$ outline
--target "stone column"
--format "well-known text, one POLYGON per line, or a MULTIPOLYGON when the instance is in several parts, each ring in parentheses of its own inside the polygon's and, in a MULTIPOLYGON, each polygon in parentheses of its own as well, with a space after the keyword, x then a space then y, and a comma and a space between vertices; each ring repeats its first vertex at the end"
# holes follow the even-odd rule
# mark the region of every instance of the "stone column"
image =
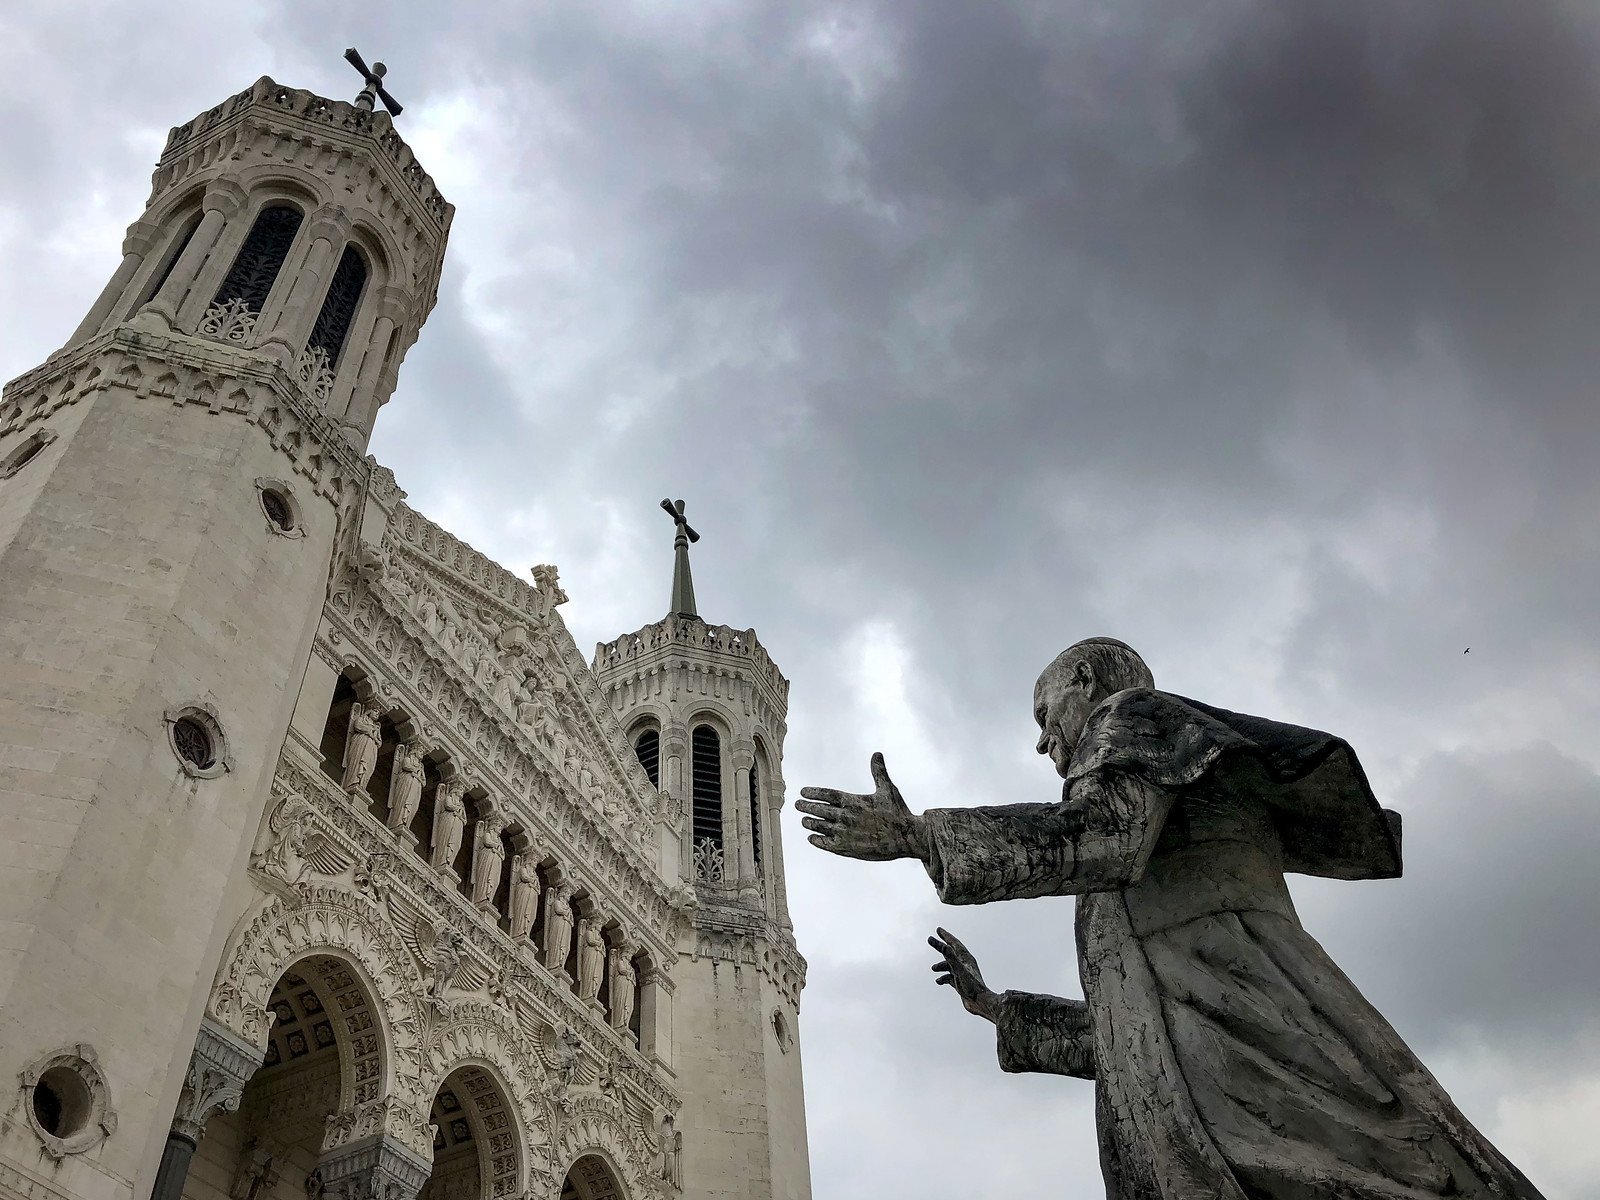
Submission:
POLYGON ((138 327, 158 332, 169 332, 176 322, 178 310, 215 247, 228 220, 243 208, 246 196, 242 188, 231 180, 215 180, 208 188, 202 202, 204 214, 199 224, 159 290, 139 311, 133 323, 138 327))
POLYGON ((209 1119, 217 1113, 237 1111, 244 1086, 263 1061, 264 1052, 244 1042, 209 1016, 202 1019, 152 1193, 152 1200, 180 1200, 191 1159, 209 1119))
POLYGON ((122 245, 123 261, 83 320, 62 349, 69 347, 87 339, 98 333, 119 303, 161 232, 161 226, 147 220, 140 220, 130 227, 122 245))
POLYGON ((659 733, 661 762, 660 766, 662 791, 678 799, 682 814, 679 832, 681 877, 691 884, 696 882, 694 863, 692 801, 685 768, 689 739, 688 731, 679 723, 662 727, 659 733))
POLYGON ((388 395, 384 389, 390 337, 403 324, 411 299, 403 290, 393 285, 386 285, 373 294, 372 301, 376 306, 376 316, 365 338, 365 347, 357 377, 344 403, 342 422, 352 443, 364 448, 382 399, 388 395))
MULTIPOLYGON (((733 826, 738 838, 732 845, 734 852, 727 855, 728 869, 736 877, 740 898, 744 900, 760 900, 760 888, 754 861, 754 832, 751 828, 751 772, 754 762, 753 748, 741 747, 733 752, 732 758, 734 766, 733 826)), ((725 830, 729 826, 725 810, 725 830)))
POLYGON ((297 261, 292 257, 284 263, 283 271, 292 281, 288 294, 274 312, 263 314, 263 323, 267 325, 265 336, 257 339, 258 348, 274 354, 287 364, 293 362, 303 350, 318 316, 334 266, 348 241, 352 225, 349 216, 339 209, 323 208, 312 215, 306 232, 307 250, 297 261))
POLYGON ((781 828, 781 815, 784 793, 784 780, 774 774, 768 781, 769 793, 766 812, 768 818, 764 828, 767 838, 765 856, 772 883, 772 903, 775 915, 781 928, 792 931, 793 927, 787 903, 785 868, 781 828))

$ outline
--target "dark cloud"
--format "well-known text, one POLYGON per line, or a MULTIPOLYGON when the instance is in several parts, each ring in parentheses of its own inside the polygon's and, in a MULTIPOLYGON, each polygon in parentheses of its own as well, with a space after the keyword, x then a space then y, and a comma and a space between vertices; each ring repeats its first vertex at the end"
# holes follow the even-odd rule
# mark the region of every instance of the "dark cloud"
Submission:
MULTIPOLYGON (((1600 289, 1600 22, 1592 5, 1547 0, 1003 2, 814 3, 391 5, 329 17, 300 7, 39 6, 0 18, 0 271, 35 286, 0 293, 6 373, 24 371, 66 336, 109 272, 166 130, 263 74, 342 95, 355 85, 338 52, 353 42, 390 64, 408 132, 459 211, 440 300, 373 445, 421 507, 512 567, 559 562, 580 646, 660 616, 671 567, 660 496, 684 495, 696 516, 698 593, 708 615, 756 628, 794 682, 787 782, 864 782, 866 753, 882 747, 915 806, 1050 798, 1056 783, 1029 752, 1032 675, 1064 643, 1091 632, 1123 635, 1147 654, 1163 686, 1350 736, 1386 800, 1408 810, 1411 872, 1400 884, 1296 886, 1308 923, 1491 1131, 1535 1123, 1555 1083, 1592 1068, 1562 1048, 1594 1044, 1593 731, 1600 720, 1597 356, 1600 289)), ((957 920, 1007 986, 1072 989, 1065 903, 940 915, 916 871, 824 862, 787 828, 797 928, 814 968, 803 1025, 818 1196, 1099 1192, 1084 1098, 1068 1082, 1000 1077, 978 1024, 927 985, 918 946, 934 920, 957 920)), ((1530 1141, 1524 1167, 1593 1193, 1600 1165, 1530 1141)))

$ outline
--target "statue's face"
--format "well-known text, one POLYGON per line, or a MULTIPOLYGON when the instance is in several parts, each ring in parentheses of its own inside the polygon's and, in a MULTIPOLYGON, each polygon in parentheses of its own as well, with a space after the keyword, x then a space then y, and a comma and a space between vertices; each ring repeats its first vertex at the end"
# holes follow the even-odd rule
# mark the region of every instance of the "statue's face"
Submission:
POLYGON ((1093 672, 1083 660, 1068 658, 1064 655, 1053 662, 1039 677, 1034 690, 1034 715, 1042 733, 1035 747, 1039 754, 1048 755, 1060 775, 1065 776, 1083 727, 1097 700, 1093 672))

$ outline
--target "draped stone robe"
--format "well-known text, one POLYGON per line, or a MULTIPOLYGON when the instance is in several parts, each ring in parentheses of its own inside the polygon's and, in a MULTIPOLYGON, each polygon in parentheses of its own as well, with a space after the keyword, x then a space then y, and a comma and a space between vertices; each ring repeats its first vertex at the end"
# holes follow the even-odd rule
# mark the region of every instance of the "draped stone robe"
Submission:
POLYGON ((1538 1191, 1460 1114, 1440 1085, 1300 924, 1283 878, 1286 870, 1352 879, 1399 875, 1398 816, 1379 809, 1349 745, 1326 734, 1236 714, 1152 690, 1130 689, 1106 700, 1087 721, 1059 804, 929 811, 930 873, 944 901, 957 904, 1064 894, 1078 895, 1077 942, 1085 1002, 1013 992, 1003 994, 997 1026, 1000 1062, 1007 1071, 1046 1071, 1094 1079, 1102 1167, 1110 1200, 1419 1200, 1443 1196, 1542 1200, 1538 1191))

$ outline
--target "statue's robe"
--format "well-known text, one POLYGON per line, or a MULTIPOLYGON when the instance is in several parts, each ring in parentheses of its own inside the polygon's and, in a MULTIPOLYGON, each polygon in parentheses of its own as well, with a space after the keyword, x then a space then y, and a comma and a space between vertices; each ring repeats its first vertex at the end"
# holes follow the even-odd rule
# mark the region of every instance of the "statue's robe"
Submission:
POLYGON ((1541 1200, 1539 1192, 1466 1120, 1431 1074, 1301 925, 1284 881, 1286 870, 1352 880, 1400 875, 1399 817, 1380 808, 1349 745, 1324 733, 1231 713, 1158 691, 1131 688, 1108 699, 1088 718, 1059 803, 929 811, 930 872, 942 899, 953 904, 1077 894, 1077 943, 1085 1001, 1005 992, 997 1023, 1001 1066, 1010 1071, 1048 1071, 1094 1079, 1102 1166, 1111 1200, 1421 1200, 1447 1196, 1541 1200))

